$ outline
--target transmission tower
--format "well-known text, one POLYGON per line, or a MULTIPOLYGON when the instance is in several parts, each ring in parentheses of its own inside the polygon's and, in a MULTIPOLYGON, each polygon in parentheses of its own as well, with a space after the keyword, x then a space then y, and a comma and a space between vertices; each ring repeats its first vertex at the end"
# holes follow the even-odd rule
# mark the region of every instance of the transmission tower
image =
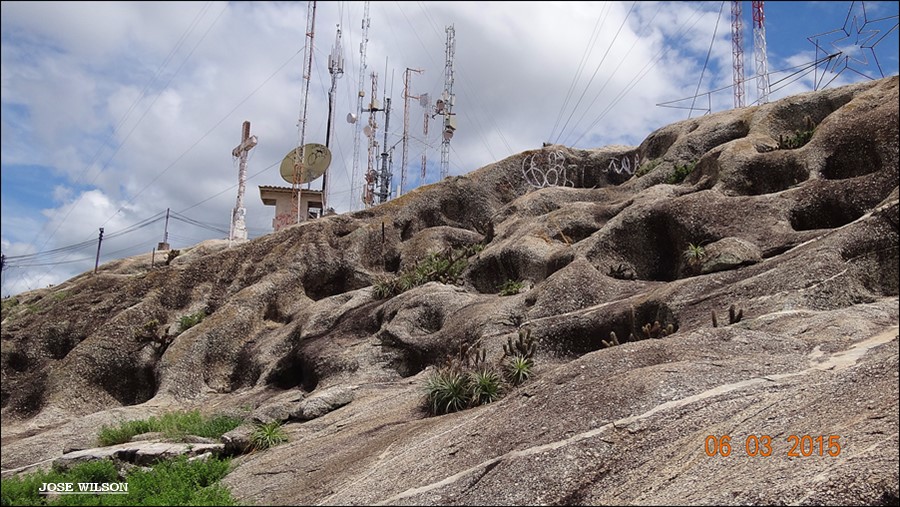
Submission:
MULTIPOLYGON (((361 123, 359 120, 363 111, 363 103, 365 95, 366 71, 367 70, 366 57, 366 51, 368 39, 368 30, 370 25, 369 10, 369 3, 367 0, 364 4, 364 12, 361 27, 362 31, 360 47, 359 83, 358 88, 358 101, 355 115, 349 115, 348 120, 355 124, 354 148, 352 172, 350 191, 350 210, 354 210, 358 202, 356 199, 360 197, 357 192, 359 175, 359 164, 361 123)), ((365 198, 363 195, 362 199, 365 203, 365 198)))
POLYGON ((378 107, 377 96, 377 73, 371 73, 371 88, 372 92, 371 97, 370 107, 361 111, 369 113, 368 125, 365 134, 368 138, 368 146, 367 169, 365 176, 365 185, 363 191, 362 200, 366 207, 370 207, 374 204, 375 190, 375 185, 378 175, 375 168, 376 162, 376 152, 378 145, 376 134, 377 132, 377 123, 375 119, 375 113, 384 110, 378 107))
POLYGON ((420 99, 420 96, 413 96, 409 94, 410 72, 420 73, 424 71, 420 69, 405 68, 404 77, 404 89, 403 93, 404 103, 404 118, 402 144, 402 161, 400 187, 398 192, 398 196, 403 194, 406 189, 407 181, 408 149, 409 129, 409 98, 420 99))
MULTIPOLYGON (((336 34, 335 44, 329 57, 328 68, 331 78, 331 87, 328 94, 329 100, 329 108, 326 131, 326 139, 325 144, 330 150, 330 141, 333 129, 334 111, 337 81, 343 74, 343 64, 344 62, 341 41, 341 29, 338 23, 336 34)), ((323 213, 327 210, 328 182, 328 171, 323 172, 322 191, 322 211, 323 213)))
POLYGON ((304 146, 307 118, 309 86, 311 77, 313 54, 313 47, 316 5, 316 1, 309 1, 308 7, 306 35, 307 39, 304 54, 303 92, 301 98, 300 117, 298 121, 299 134, 298 139, 298 146, 294 153, 294 168, 292 182, 292 211, 296 219, 296 223, 300 223, 300 189, 302 174, 302 164, 305 159, 304 146))
POLYGON ((768 97, 770 89, 769 84, 765 27, 764 2, 762 1, 752 0, 752 10, 754 41, 754 57, 756 66, 758 103, 760 105, 768 102, 768 97))
POLYGON ((744 107, 744 66, 743 43, 742 1, 743 0, 732 0, 731 4, 732 8, 732 42, 733 64, 733 80, 734 108, 739 108, 744 107))
POLYGON ((454 77, 454 67, 453 63, 455 51, 455 32, 454 25, 450 25, 446 29, 447 36, 446 49, 445 78, 445 84, 442 98, 437 101, 435 107, 436 114, 443 115, 443 135, 441 147, 441 161, 440 178, 444 180, 449 174, 450 141, 456 128, 452 110, 455 101, 455 97, 452 92, 454 77))

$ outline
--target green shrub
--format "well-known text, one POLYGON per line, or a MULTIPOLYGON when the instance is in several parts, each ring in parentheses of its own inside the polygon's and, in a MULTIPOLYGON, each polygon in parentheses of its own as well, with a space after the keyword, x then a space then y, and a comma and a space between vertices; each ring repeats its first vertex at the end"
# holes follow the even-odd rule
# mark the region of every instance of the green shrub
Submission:
POLYGON ((197 410, 188 412, 173 412, 164 414, 158 418, 154 417, 144 420, 136 420, 123 422, 117 427, 105 426, 101 427, 98 439, 101 446, 107 446, 127 442, 136 435, 151 432, 161 432, 165 438, 172 440, 181 440, 188 435, 217 439, 241 424, 242 419, 224 415, 217 415, 209 417, 203 417, 197 410))
POLYGON ((198 324, 204 319, 205 315, 205 311, 201 310, 193 314, 182 316, 179 320, 182 332, 185 331, 198 324))
POLYGON ((377 299, 383 299, 392 297, 418 286, 434 281, 446 284, 457 284, 468 263, 468 257, 475 255, 483 249, 483 245, 477 244, 458 250, 449 250, 439 253, 431 253, 424 259, 416 263, 415 267, 397 276, 379 278, 373 285, 373 296, 377 299))
POLYGON ((252 450, 262 450, 270 448, 287 441, 287 437, 282 428, 281 422, 277 421, 273 421, 268 423, 258 425, 252 433, 250 439, 252 450))
POLYGON ((687 176, 693 172, 697 164, 697 160, 685 165, 675 165, 673 173, 669 175, 666 181, 669 184, 679 184, 684 181, 687 176))
POLYGON ((431 412, 436 415, 444 414, 461 410, 467 407, 471 398, 471 376, 455 368, 444 368, 436 369, 426 381, 426 399, 431 412))
POLYGON ((490 403, 500 399, 502 392, 502 379, 493 369, 483 369, 471 373, 471 401, 472 405, 480 405, 490 403))
POLYGON ((124 479, 120 478, 112 460, 91 461, 78 464, 66 471, 55 469, 18 475, 2 479, 2 505, 148 505, 238 505, 229 490, 220 484, 220 480, 230 471, 230 460, 213 458, 190 461, 184 456, 175 459, 158 463, 151 469, 136 468, 130 471, 124 479), (128 482, 128 491, 127 495, 63 495, 53 498, 38 494, 39 487, 44 483, 109 483, 128 482))
POLYGON ((512 280, 508 280, 500 286, 499 296, 508 296, 518 294, 525 285, 521 282, 512 280))
POLYGON ((699 269, 706 257, 706 253, 704 247, 698 244, 697 245, 690 243, 682 255, 688 266, 695 272, 699 271, 699 269))
POLYGON ((531 370, 533 366, 533 361, 531 358, 517 355, 510 358, 509 362, 506 365, 507 378, 512 385, 517 386, 521 384, 531 376, 531 370))

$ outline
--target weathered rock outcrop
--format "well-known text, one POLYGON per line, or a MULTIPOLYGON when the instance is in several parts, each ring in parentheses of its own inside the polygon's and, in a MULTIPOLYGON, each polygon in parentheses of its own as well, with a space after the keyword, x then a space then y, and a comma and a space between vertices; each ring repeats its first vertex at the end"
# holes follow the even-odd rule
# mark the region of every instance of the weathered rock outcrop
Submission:
MULTIPOLYGON (((898 309, 898 77, 891 77, 679 122, 652 132, 639 147, 616 146, 587 151, 555 145, 520 153, 465 175, 420 188, 383 205, 355 213, 326 217, 234 246, 215 240, 187 249, 168 266, 151 267, 148 255, 117 261, 55 287, 30 292, 4 303, 2 318, 2 468, 14 469, 59 458, 65 448, 88 449, 99 425, 181 409, 236 413, 249 407, 258 420, 285 420, 289 443, 235 459, 237 467, 225 480, 239 499, 266 504, 623 504, 896 503, 898 492, 898 309), (423 403, 423 380, 461 348, 479 342, 491 359, 503 355, 502 345, 526 325, 538 343, 534 378, 490 405, 438 417, 427 415, 423 403), (457 285, 432 281, 380 300, 372 284, 416 268, 431 252, 471 251, 457 285), (648 339, 642 328, 658 321, 676 332, 648 339), (791 149, 783 141, 815 127, 807 144, 791 149), (731 455, 712 454, 723 435, 730 435, 731 455), (181 331, 181 316, 204 314, 199 324, 181 331), (500 296, 502 284, 521 281, 523 292, 500 296), (771 456, 752 456, 760 440, 770 442, 771 456), (741 319, 726 317, 732 304, 743 313, 741 319), (606 348, 612 332, 621 344, 606 348)), ((226 438, 226 451, 246 448, 250 425, 226 438)))

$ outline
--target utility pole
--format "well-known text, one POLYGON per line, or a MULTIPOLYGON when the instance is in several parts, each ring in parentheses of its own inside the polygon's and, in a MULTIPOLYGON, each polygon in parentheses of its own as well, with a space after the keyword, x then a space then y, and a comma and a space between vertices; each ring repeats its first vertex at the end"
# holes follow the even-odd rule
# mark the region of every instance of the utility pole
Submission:
POLYGON ((423 185, 426 180, 427 158, 426 156, 428 144, 428 129, 430 117, 429 114, 431 107, 430 101, 428 94, 424 94, 420 100, 423 106, 424 110, 423 137, 423 146, 421 162, 421 171, 420 180, 423 185))
POLYGON ((248 152, 257 145, 257 136, 250 136, 250 121, 244 121, 242 128, 242 132, 241 143, 233 149, 232 156, 240 159, 239 166, 239 180, 237 200, 235 208, 233 210, 229 237, 229 241, 242 240, 246 240, 248 236, 245 221, 245 217, 246 211, 244 207, 244 199, 246 179, 246 167, 248 152))
MULTIPOLYGON (((360 120, 363 109, 363 102, 365 95, 364 89, 367 65, 366 64, 366 50, 368 39, 368 30, 370 25, 369 12, 369 3, 367 0, 364 4, 364 12, 361 27, 362 31, 360 47, 360 57, 358 95, 356 113, 355 118, 352 114, 347 120, 353 119, 351 123, 355 123, 354 149, 350 193, 350 208, 352 212, 355 208, 358 196, 364 203, 366 199, 365 195, 359 196, 356 191, 359 174, 360 130, 362 129, 360 120)), ((366 180, 368 185, 368 173, 366 173, 366 180)))
POLYGON ((104 230, 105 229, 101 227, 100 229, 99 227, 99 234, 97 251, 96 256, 94 273, 96 274, 98 269, 99 263, 99 259, 104 230))
POLYGON ((742 4, 742 0, 732 0, 732 43, 733 65, 733 84, 734 108, 739 108, 744 107, 744 74, 743 35, 742 4))
MULTIPOLYGON (((335 44, 329 57, 328 69, 331 76, 331 87, 328 94, 329 100, 329 110, 326 131, 326 139, 325 143, 326 147, 330 149, 330 141, 333 128, 335 97, 336 93, 337 81, 343 74, 343 64, 344 62, 341 43, 341 30, 340 25, 337 25, 335 44)), ((322 191, 322 212, 324 216, 327 207, 328 188, 327 183, 328 171, 323 172, 322 191)))
POLYGON ((400 185, 398 196, 403 194, 406 190, 407 180, 408 150, 409 126, 409 98, 419 99, 421 96, 411 96, 409 93, 409 86, 410 72, 420 73, 424 71, 420 69, 405 68, 404 77, 404 90, 403 94, 404 102, 404 119, 402 145, 402 161, 400 185))
POLYGON ((307 120, 309 85, 310 84, 312 67, 316 2, 311 0, 308 5, 306 36, 307 40, 304 52, 303 92, 301 98, 300 116, 298 122, 299 135, 297 148, 294 152, 294 168, 292 180, 292 209, 296 219, 295 223, 301 223, 300 197, 303 162, 305 158, 305 132, 307 120))
POLYGON ((455 121, 452 116, 452 110, 455 100, 453 93, 455 44, 455 30, 454 25, 446 26, 447 39, 445 57, 445 84, 442 98, 436 102, 436 114, 443 114, 443 122, 441 152, 441 161, 440 178, 445 179, 449 174, 449 166, 450 140, 453 136, 455 129, 455 121))
POLYGON ((170 212, 170 208, 167 208, 165 225, 163 242, 158 243, 157 250, 169 250, 170 248, 168 241, 168 227, 170 212))

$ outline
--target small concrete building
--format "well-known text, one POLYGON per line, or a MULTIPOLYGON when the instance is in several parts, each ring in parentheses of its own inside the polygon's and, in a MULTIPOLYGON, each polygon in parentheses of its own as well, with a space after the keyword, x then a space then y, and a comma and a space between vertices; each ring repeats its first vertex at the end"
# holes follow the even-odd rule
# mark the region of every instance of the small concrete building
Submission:
MULTIPOLYGON (((275 206, 275 217, 273 221, 273 231, 278 231, 286 227, 298 223, 292 204, 293 189, 290 187, 268 186, 259 185, 261 199, 264 205, 275 206)), ((322 200, 323 192, 318 190, 299 189, 300 197, 299 201, 300 215, 300 222, 322 216, 322 200)))

